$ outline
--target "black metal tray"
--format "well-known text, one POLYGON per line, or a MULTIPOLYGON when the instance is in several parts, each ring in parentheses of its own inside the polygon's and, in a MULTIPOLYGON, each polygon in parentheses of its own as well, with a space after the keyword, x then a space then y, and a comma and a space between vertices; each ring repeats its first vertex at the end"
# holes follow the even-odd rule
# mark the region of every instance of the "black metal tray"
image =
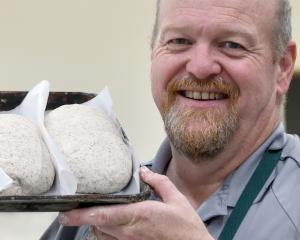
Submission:
POLYGON ((148 199, 151 193, 151 190, 149 186, 145 184, 141 184, 141 191, 139 194, 129 195, 102 194, 80 194, 76 195, 54 196, 0 196, 0 212, 58 212, 72 210, 72 209, 89 207, 99 205, 122 204, 132 203, 142 201, 148 199))
MULTIPOLYGON (((77 208, 88 207, 97 205, 120 204, 137 202, 145 200, 150 197, 151 191, 149 186, 141 182, 141 190, 139 194, 129 195, 103 194, 88 194, 57 196, 0 196, 0 212, 49 212, 66 211, 77 208)), ((54 109, 62 105, 67 104, 83 103, 91 99, 97 94, 78 92, 50 92, 46 109, 49 110, 54 109)), ((27 94, 27 92, 21 91, 0 91, 0 111, 5 111, 13 109, 19 105, 27 94)))
MULTIPOLYGON (((80 104, 89 100, 96 96, 97 95, 92 93, 74 92, 51 92, 50 91, 46 109, 49 110, 54 109, 62 105, 69 104, 76 104, 74 103, 80 104)), ((23 91, 0 91, 0 111, 5 111, 13 109, 19 105, 27 94, 27 92, 23 91)))

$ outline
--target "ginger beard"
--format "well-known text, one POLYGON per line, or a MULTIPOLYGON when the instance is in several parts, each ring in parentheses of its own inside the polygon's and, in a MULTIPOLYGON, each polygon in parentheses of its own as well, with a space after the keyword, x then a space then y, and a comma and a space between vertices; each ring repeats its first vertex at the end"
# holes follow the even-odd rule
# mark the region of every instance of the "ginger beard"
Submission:
POLYGON ((168 85, 167 90, 168 97, 164 105, 162 114, 167 134, 174 148, 182 155, 196 163, 202 159, 206 159, 214 157, 222 151, 238 127, 238 114, 236 110, 236 104, 239 92, 238 88, 236 86, 229 84, 218 78, 214 78, 208 81, 200 81, 191 77, 183 77, 185 78, 173 81, 168 85), (209 92, 209 91, 222 93, 226 97, 228 102, 226 110, 217 107, 206 109, 187 107, 176 104, 176 96, 184 89, 194 89, 198 91, 209 92))

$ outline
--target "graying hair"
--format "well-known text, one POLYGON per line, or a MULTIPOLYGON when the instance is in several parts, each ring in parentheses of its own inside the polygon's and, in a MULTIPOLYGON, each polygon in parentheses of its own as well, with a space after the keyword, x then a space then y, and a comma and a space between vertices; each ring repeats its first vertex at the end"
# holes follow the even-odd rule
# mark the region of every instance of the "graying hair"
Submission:
POLYGON ((156 3, 156 11, 155 20, 152 33, 151 44, 151 49, 153 49, 158 35, 159 23, 160 6, 160 0, 157 0, 156 3))
POLYGON ((284 54, 286 50, 286 48, 289 42, 292 38, 291 14, 292 12, 291 6, 289 0, 278 0, 278 6, 275 15, 274 27, 273 32, 273 36, 274 42, 272 42, 273 46, 273 52, 274 58, 275 60, 279 60, 284 54))
MULTIPOLYGON (((275 61, 279 60, 284 54, 288 43, 292 37, 291 14, 291 6, 289 0, 277 0, 278 2, 276 11, 274 21, 273 37, 274 41, 272 41, 273 56, 275 61)), ((155 21, 152 34, 151 45, 152 50, 157 39, 159 27, 159 23, 160 5, 161 0, 157 0, 156 5, 156 14, 155 21)))

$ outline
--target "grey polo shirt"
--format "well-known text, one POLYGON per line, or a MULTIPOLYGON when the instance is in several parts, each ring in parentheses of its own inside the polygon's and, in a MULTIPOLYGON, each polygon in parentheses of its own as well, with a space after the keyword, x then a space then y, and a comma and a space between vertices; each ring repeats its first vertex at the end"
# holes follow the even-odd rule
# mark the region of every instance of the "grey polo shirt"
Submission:
MULTIPOLYGON (((285 239, 289 240, 300 239, 300 140, 298 136, 285 134, 283 125, 280 125, 264 143, 243 164, 226 179, 222 187, 206 200, 197 210, 198 214, 205 223, 209 231, 216 240, 219 236, 229 216, 236 204, 243 190, 259 162, 262 158, 263 153, 268 149, 283 149, 281 159, 251 207, 236 234, 234 239, 245 240, 249 239, 262 240, 281 240, 285 239)), ((171 158, 171 150, 167 138, 161 146, 152 164, 152 170, 161 174, 165 173, 166 168, 171 158)))
MULTIPOLYGON (((197 210, 197 212, 206 225, 209 231, 215 239, 217 239, 244 188, 262 157, 263 153, 268 149, 283 149, 282 155, 278 164, 249 210, 245 218, 239 228, 234 239, 245 240, 249 239, 262 240, 281 240, 285 239, 289 240, 300 239, 300 140, 298 136, 286 134, 282 123, 261 146, 235 171, 227 177, 222 187, 206 200, 197 210)), ((164 174, 169 162, 171 158, 171 151, 168 139, 165 139, 155 157, 150 163, 152 170, 158 173, 164 174)), ((46 234, 41 238, 46 240, 50 239, 65 240, 79 240, 85 228, 79 228, 68 229, 76 237, 63 237, 61 233, 66 232, 66 228, 60 228, 60 234, 57 234, 58 225, 55 223, 48 230, 48 235, 46 234)))

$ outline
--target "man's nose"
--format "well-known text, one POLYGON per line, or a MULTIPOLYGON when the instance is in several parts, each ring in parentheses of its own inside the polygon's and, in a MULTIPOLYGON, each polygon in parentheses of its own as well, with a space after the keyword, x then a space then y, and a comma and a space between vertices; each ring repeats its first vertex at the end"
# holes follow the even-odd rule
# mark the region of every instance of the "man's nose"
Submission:
POLYGON ((222 69, 222 68, 215 55, 215 54, 212 49, 208 46, 204 44, 199 44, 201 45, 194 46, 194 47, 190 53, 189 58, 186 64, 186 71, 190 74, 201 80, 202 79, 209 79, 209 77, 215 76, 221 73, 222 69))

